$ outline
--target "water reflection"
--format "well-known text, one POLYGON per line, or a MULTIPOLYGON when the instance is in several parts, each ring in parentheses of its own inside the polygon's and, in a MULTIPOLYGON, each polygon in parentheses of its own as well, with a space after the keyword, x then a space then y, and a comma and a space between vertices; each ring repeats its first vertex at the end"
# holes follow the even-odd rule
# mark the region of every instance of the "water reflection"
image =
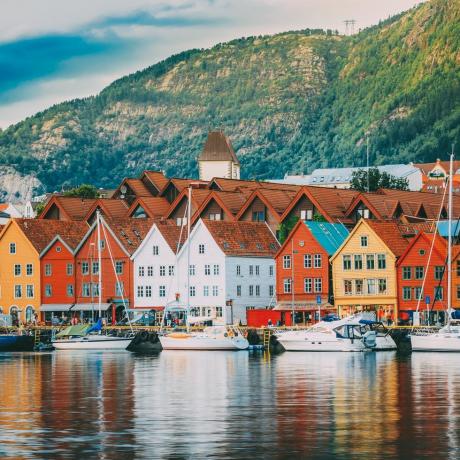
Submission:
POLYGON ((293 458, 326 459, 459 458, 460 356, 449 354, 416 354, 402 359, 393 353, 287 353, 270 358, 244 352, 190 352, 170 351, 154 356, 135 356, 128 353, 72 353, 0 355, 0 458, 8 458, 108 458, 140 459, 161 458, 293 458))

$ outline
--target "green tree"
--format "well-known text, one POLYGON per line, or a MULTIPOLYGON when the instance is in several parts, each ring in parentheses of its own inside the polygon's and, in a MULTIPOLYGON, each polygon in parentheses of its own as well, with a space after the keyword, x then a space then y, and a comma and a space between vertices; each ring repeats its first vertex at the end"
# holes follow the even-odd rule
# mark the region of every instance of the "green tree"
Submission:
POLYGON ((95 186, 87 184, 83 184, 81 185, 73 188, 65 192, 64 191, 64 196, 71 197, 76 197, 90 199, 98 198, 99 195, 98 190, 95 186))
POLYGON ((286 239, 299 219, 299 217, 294 215, 291 216, 291 217, 282 222, 279 228, 278 235, 278 237, 280 244, 283 244, 286 239))
POLYGON ((408 190, 408 181, 404 178, 398 178, 386 172, 381 172, 378 168, 374 167, 368 170, 364 169, 360 169, 352 173, 351 184, 351 189, 363 192, 369 191, 372 192, 382 188, 389 189, 408 190))

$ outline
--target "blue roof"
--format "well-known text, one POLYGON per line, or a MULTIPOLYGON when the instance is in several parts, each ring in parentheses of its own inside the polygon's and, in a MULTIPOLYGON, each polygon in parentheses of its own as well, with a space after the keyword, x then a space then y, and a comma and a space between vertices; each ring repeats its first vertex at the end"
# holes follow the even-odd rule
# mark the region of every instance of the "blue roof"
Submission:
MULTIPOLYGON (((448 220, 443 220, 445 221, 440 221, 438 224, 438 232, 440 236, 447 238, 448 236, 449 227, 448 220)), ((452 220, 452 236, 458 236, 458 235, 460 231, 460 220, 452 220)))
POLYGON ((305 221, 305 225, 309 228, 313 236, 326 251, 330 255, 334 254, 348 236, 349 232, 343 224, 322 222, 305 221))

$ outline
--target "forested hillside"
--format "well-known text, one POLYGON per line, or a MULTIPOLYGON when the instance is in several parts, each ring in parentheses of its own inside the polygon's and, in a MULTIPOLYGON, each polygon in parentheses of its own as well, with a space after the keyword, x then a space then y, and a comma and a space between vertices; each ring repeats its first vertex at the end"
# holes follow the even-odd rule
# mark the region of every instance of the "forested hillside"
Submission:
POLYGON ((116 81, 95 97, 59 104, 0 133, 0 171, 35 175, 47 191, 88 181, 106 187, 114 186, 123 176, 134 175, 144 168, 165 170, 168 175, 184 176, 197 175, 196 159, 209 129, 222 128, 229 135, 240 158, 243 177, 276 178, 287 172, 307 172, 317 166, 361 165, 365 156, 365 136, 369 136, 372 160, 377 164, 389 162, 429 161, 446 154, 454 140, 460 141, 460 3, 456 0, 434 0, 350 37, 339 36, 329 31, 307 30, 270 36, 245 38, 218 45, 208 50, 190 50, 116 81))

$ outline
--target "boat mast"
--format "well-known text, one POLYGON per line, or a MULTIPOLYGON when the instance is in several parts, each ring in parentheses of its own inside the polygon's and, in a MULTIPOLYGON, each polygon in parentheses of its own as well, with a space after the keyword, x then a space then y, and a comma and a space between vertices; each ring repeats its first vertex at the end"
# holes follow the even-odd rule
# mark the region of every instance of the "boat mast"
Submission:
POLYGON ((186 271, 187 275, 187 288, 186 319, 186 324, 188 330, 189 324, 188 318, 190 311, 190 244, 191 212, 192 186, 191 183, 189 186, 188 193, 187 217, 187 267, 186 271))
POLYGON ((102 277, 101 254, 101 244, 100 221, 100 213, 99 208, 96 212, 97 226, 97 243, 98 265, 98 303, 99 319, 101 319, 101 313, 102 293, 102 277))
POLYGON ((447 323, 449 326, 451 322, 452 304, 452 294, 451 290, 452 284, 452 206, 453 176, 453 161, 454 155, 452 147, 452 152, 450 156, 449 184, 448 207, 448 260, 447 264, 448 274, 448 291, 447 295, 448 303, 448 307, 447 311, 448 317, 447 323))

